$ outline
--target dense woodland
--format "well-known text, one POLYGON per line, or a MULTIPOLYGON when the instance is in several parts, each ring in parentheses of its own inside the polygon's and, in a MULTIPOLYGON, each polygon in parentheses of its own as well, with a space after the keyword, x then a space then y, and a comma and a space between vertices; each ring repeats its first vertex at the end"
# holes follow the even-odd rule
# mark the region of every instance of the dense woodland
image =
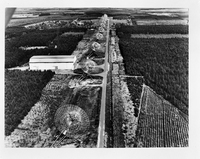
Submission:
POLYGON ((63 27, 48 29, 43 30, 33 29, 27 29, 24 27, 20 26, 17 26, 13 27, 7 27, 5 31, 5 34, 6 38, 10 38, 19 36, 29 33, 35 33, 39 34, 44 33, 48 33, 50 34, 55 33, 60 35, 65 32, 86 32, 87 28, 85 27, 63 27))
POLYGON ((123 25, 119 25, 115 26, 117 27, 116 33, 117 31, 118 36, 125 36, 123 35, 130 36, 132 34, 188 34, 188 25, 144 25, 126 26, 122 24, 123 25))
POLYGON ((126 79, 128 86, 131 96, 131 98, 133 102, 134 110, 134 116, 137 117, 138 117, 139 113, 139 108, 141 95, 142 91, 142 87, 144 80, 142 77, 133 78, 131 77, 127 77, 126 79))
MULTIPOLYGON (((7 28, 5 33, 6 37, 5 42, 5 67, 8 68, 22 65, 28 62, 31 57, 35 55, 71 55, 78 43, 83 37, 82 35, 74 35, 60 36, 66 32, 85 32, 87 28, 62 28, 58 29, 38 30, 29 30, 22 27, 13 27, 11 28, 7 28), (43 49, 24 50, 19 47, 28 47, 30 46, 47 46, 47 48, 43 49)), ((5 135, 9 135, 17 126, 21 121, 25 115, 29 112, 31 108, 39 99, 41 95, 41 91, 52 77, 53 77, 54 73, 50 71, 46 71, 42 72, 38 71, 22 71, 18 70, 12 71, 6 70, 5 73, 5 131, 5 135)))
POLYGON ((127 36, 121 36, 119 43, 120 49, 124 59, 126 73, 129 75, 140 75, 144 76, 145 83, 154 89, 157 93, 161 95, 182 111, 187 114, 188 112, 188 39, 186 38, 157 39, 130 38, 127 36))
POLYGON ((37 71, 24 71, 16 70, 10 71, 6 70, 5 73, 5 136, 10 135, 10 133, 14 130, 24 117, 29 112, 31 108, 39 99, 41 95, 42 90, 46 85, 52 77, 54 73, 50 71, 43 71, 45 72, 37 71))
POLYGON ((42 30, 44 31, 38 30, 24 30, 24 28, 19 29, 21 28, 18 27, 16 32, 14 34, 13 29, 9 28, 7 29, 6 36, 7 37, 5 41, 5 67, 8 68, 12 67, 19 66, 28 62, 30 58, 34 55, 71 55, 73 51, 76 47, 78 43, 83 37, 82 35, 69 35, 65 37, 59 36, 65 32, 73 31, 76 32, 85 32, 87 28, 66 28, 56 29, 42 30), (30 46, 45 46, 49 47, 45 49, 23 50, 19 48, 21 47, 28 47, 30 46), (57 48, 55 48, 55 45, 57 45, 57 48))

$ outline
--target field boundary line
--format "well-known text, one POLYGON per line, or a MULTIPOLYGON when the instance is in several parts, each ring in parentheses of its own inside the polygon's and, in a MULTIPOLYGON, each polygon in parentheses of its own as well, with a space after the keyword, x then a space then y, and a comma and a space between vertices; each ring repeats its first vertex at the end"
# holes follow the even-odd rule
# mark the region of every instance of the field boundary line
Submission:
POLYGON ((188 38, 189 37, 188 34, 131 34, 131 38, 148 38, 146 39, 151 38, 157 38, 155 39, 159 38, 163 39, 172 38, 188 38))

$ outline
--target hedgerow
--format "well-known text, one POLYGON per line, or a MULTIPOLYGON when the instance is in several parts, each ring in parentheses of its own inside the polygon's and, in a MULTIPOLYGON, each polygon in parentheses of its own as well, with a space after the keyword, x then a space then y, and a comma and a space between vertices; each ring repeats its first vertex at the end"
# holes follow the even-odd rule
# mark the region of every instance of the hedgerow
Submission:
POLYGON ((189 27, 187 26, 189 25, 141 25, 129 26, 121 25, 119 26, 118 26, 116 31, 117 33, 120 37, 125 34, 156 34, 188 34, 189 27))
POLYGON ((54 73, 50 71, 43 71, 45 72, 37 71, 25 71, 15 70, 11 71, 7 70, 5 72, 5 136, 10 135, 10 133, 14 130, 31 108, 39 99, 41 95, 42 90, 52 77, 54 73))
POLYGON ((134 103, 135 111, 138 112, 140 101, 141 94, 142 90, 142 85, 144 81, 143 78, 140 77, 136 78, 129 78, 127 77, 126 79, 129 90, 131 94, 131 98, 134 103))

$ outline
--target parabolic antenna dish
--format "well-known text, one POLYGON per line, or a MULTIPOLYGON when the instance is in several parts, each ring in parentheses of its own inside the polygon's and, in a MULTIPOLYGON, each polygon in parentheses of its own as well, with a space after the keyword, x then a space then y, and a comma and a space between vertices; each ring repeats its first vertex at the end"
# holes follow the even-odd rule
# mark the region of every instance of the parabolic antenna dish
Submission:
POLYGON ((89 73, 93 71, 93 68, 94 70, 96 65, 97 65, 94 61, 90 59, 86 59, 85 64, 84 62, 84 67, 82 67, 82 69, 85 73, 89 73))
POLYGON ((103 27, 99 27, 98 31, 99 29, 99 32, 103 33, 101 32, 105 32, 105 29, 103 27))
POLYGON ((103 34, 99 33, 97 33, 96 36, 96 38, 100 40, 103 39, 103 34))
POLYGON ((56 126, 59 131, 65 135, 71 136, 84 133, 89 127, 90 123, 90 122, 89 118, 87 114, 84 110, 79 107, 75 105, 69 104, 62 106, 61 107, 57 109, 54 120, 56 126))
POLYGON ((95 50, 101 49, 101 45, 99 43, 95 42, 93 42, 92 45, 92 50, 97 51, 95 50))

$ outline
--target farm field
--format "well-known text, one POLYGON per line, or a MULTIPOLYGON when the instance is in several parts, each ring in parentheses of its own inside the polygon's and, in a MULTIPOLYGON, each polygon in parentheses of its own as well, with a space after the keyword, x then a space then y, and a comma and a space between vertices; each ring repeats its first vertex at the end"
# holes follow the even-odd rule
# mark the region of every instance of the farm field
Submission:
POLYGON ((38 17, 34 17, 28 18, 29 17, 21 18, 13 18, 8 25, 9 27, 14 26, 22 26, 40 22, 50 20, 61 20, 70 21, 78 18, 81 20, 94 20, 98 19, 107 12, 107 13, 109 16, 120 17, 124 15, 126 18, 128 14, 129 15, 131 14, 126 12, 128 11, 124 11, 121 9, 111 9, 108 13, 107 9, 95 8, 97 9, 81 8, 83 9, 77 8, 70 8, 62 9, 64 8, 52 9, 50 8, 45 10, 38 8, 32 8, 28 9, 18 8, 16 11, 15 15, 17 16, 22 15, 27 15, 31 13, 36 16, 37 14, 38 17), (38 15, 42 15, 40 16, 38 16, 38 15))
MULTIPOLYGON (((154 20, 154 22, 149 22, 155 24, 155 20, 180 20, 179 24, 183 24, 187 23, 188 17, 189 16, 185 13, 187 9, 183 10, 179 9, 158 9, 148 10, 140 8, 136 9, 128 8, 108 8, 95 8, 50 8, 46 9, 40 8, 28 8, 30 9, 22 8, 17 8, 15 14, 16 16, 30 14, 34 14, 32 15, 37 16, 39 17, 29 18, 11 19, 9 26, 21 26, 34 23, 41 22, 47 20, 67 20, 69 21, 78 18, 81 20, 95 20, 97 19, 104 14, 106 14, 110 17, 113 17, 114 19, 123 20, 129 18, 130 16, 132 20, 138 21, 138 24, 142 24, 149 23, 148 21, 150 20, 154 20), (46 13, 46 16, 38 16, 41 15, 45 15, 46 13)), ((161 23, 165 23, 167 22, 163 22, 161 23)), ((176 21, 174 22, 177 23, 176 21)))
MULTIPOLYGON (((48 19, 45 15, 44 17, 29 18, 17 19, 11 19, 8 25, 8 27, 22 26, 26 25, 40 22, 44 21, 48 19)), ((49 20, 51 20, 50 18, 49 20)), ((54 20, 56 20, 55 18, 54 20)))
POLYGON ((142 147, 187 147, 188 145, 188 118, 172 105, 161 97, 156 94, 153 90, 145 86, 144 91, 143 101, 141 107, 140 115, 138 125, 137 134, 136 134, 139 145, 137 146, 142 147))

